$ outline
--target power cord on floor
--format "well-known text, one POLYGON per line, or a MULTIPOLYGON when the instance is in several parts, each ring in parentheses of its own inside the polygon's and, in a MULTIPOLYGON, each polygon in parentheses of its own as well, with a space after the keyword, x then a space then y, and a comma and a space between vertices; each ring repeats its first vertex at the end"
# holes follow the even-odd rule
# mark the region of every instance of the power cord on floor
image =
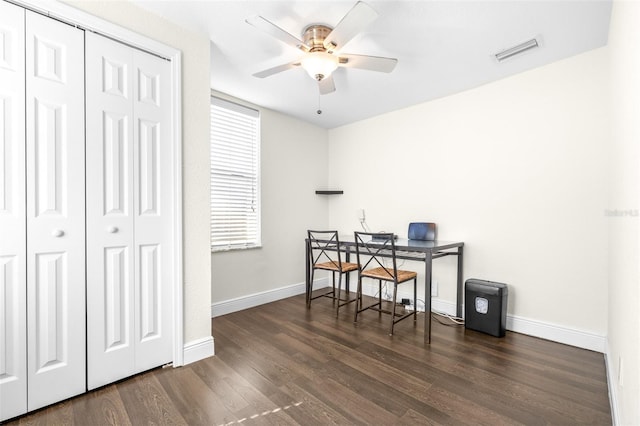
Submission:
MULTIPOLYGON (((442 312, 432 310, 431 313, 433 319, 446 326, 460 326, 464 325, 464 319, 459 317, 442 312)), ((421 299, 417 299, 418 304, 422 305, 421 311, 425 312, 425 302, 421 299)))
POLYGON ((464 325, 464 319, 455 316, 440 312, 432 311, 432 318, 437 321, 442 325, 455 327, 456 326, 460 326, 464 325), (445 318, 447 320, 442 320, 441 318, 445 318))

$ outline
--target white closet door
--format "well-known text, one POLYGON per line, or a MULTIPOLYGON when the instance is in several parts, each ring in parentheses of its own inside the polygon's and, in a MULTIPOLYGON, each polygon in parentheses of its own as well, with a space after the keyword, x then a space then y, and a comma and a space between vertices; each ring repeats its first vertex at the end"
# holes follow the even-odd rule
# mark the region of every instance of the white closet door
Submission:
POLYGON ((131 48, 93 33, 86 33, 87 53, 87 100, 87 268, 88 388, 92 389, 131 375, 135 373, 134 326, 134 252, 133 239, 134 235, 133 178, 134 156, 133 119, 133 52, 131 48))
POLYGON ((168 62, 95 34, 87 34, 87 240, 88 360, 88 388, 94 388, 171 361, 172 353, 171 257, 173 252, 169 243, 172 229, 171 178, 171 135, 169 111, 170 93, 169 85, 170 71, 168 62))
POLYGON ((83 392, 86 388, 85 297, 85 258, 84 91, 84 31, 31 12, 26 11, 26 101, 27 121, 26 132, 27 154, 27 279, 28 341, 28 409, 32 410, 83 392))
POLYGON ((1 421, 27 412, 26 268, 25 145, 25 108, 24 29, 25 13, 24 9, 5 2, 0 2, 0 236, 0 417, 1 421))
POLYGON ((169 61, 138 51, 134 51, 134 130, 136 145, 134 152, 135 164, 134 182, 135 236, 135 298, 137 303, 135 336, 136 342, 136 371, 143 371, 172 361, 173 325, 172 317, 173 259, 174 253, 170 242, 173 228, 172 211, 172 169, 171 156, 172 133, 170 115, 170 79, 171 71, 169 61))

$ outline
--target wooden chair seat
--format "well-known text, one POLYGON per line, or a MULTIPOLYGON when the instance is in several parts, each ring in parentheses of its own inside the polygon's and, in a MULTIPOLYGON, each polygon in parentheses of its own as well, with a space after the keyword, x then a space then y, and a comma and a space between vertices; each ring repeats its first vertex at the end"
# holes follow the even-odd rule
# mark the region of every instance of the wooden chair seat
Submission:
MULTIPOLYGON (((362 270, 361 276, 366 277, 388 281, 394 281, 393 269, 387 269, 383 267, 379 267, 363 271, 362 270)), ((417 273, 413 271, 397 270, 397 282, 400 283, 410 280, 417 277, 417 273)))
POLYGON ((339 272, 344 273, 353 271, 358 269, 359 265, 354 263, 341 262, 342 270, 337 262, 324 262, 315 264, 315 269, 320 269, 339 272))

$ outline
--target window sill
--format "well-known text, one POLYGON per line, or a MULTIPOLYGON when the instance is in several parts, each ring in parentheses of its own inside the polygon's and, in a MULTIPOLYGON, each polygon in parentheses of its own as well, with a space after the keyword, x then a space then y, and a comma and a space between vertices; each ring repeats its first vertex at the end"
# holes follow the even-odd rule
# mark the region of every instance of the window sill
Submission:
POLYGON ((229 252, 234 251, 242 251, 247 250, 258 249, 262 248, 262 244, 256 244, 258 245, 236 246, 212 247, 211 249, 211 253, 229 252))

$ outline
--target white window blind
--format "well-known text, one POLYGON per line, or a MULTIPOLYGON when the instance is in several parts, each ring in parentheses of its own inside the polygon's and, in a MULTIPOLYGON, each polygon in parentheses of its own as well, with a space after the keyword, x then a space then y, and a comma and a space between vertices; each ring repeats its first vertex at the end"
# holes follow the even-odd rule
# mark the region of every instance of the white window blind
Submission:
POLYGON ((211 242, 212 250, 225 250, 239 248, 255 247, 260 245, 260 216, 259 169, 260 117, 258 111, 211 96, 211 131, 210 135, 211 145, 211 242))

